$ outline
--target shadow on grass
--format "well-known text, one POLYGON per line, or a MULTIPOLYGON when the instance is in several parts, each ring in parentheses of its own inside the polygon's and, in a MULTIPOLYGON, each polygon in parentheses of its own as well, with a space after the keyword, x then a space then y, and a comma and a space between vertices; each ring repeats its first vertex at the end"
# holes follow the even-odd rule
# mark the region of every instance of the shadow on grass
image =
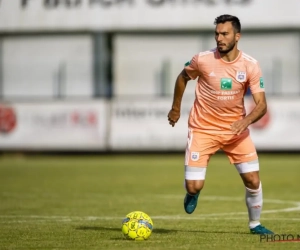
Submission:
MULTIPOLYGON (((227 231, 220 231, 202 230, 186 230, 168 229, 158 228, 154 228, 153 231, 153 233, 158 234, 170 234, 179 232, 194 233, 205 233, 224 234, 250 234, 247 232, 227 231)), ((75 228, 77 230, 85 230, 104 231, 116 231, 121 232, 121 228, 106 227, 96 226, 80 226, 75 228)))

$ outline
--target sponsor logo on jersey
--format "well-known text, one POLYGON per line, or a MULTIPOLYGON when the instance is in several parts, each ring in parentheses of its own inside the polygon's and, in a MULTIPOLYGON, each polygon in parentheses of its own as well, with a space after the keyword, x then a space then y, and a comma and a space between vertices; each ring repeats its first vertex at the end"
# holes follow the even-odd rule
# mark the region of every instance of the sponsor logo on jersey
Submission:
POLYGON ((220 86, 221 90, 231 90, 232 88, 232 79, 230 78, 221 78, 220 82, 220 86))

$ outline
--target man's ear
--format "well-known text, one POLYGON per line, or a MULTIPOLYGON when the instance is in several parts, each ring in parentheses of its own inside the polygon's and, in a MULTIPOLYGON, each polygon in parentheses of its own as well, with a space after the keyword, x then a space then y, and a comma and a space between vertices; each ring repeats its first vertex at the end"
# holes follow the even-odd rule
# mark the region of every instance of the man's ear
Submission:
POLYGON ((235 38, 235 39, 237 43, 239 41, 241 37, 241 33, 236 33, 235 38))

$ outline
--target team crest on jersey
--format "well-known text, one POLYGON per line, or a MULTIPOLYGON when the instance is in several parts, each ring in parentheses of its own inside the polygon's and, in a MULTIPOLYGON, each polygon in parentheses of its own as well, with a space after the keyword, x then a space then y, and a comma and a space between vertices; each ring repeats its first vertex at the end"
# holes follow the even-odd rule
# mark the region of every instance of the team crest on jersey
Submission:
POLYGON ((246 72, 242 71, 237 71, 236 76, 236 80, 239 82, 245 82, 246 80, 246 72))
POLYGON ((191 160, 194 161, 198 161, 199 160, 199 156, 200 156, 199 152, 191 152, 191 160))

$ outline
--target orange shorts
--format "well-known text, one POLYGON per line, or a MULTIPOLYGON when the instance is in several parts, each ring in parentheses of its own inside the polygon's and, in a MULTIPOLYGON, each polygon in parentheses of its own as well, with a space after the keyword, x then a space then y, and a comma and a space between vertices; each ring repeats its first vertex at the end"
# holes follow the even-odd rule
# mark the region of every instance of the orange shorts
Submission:
POLYGON ((189 129, 188 138, 186 149, 185 161, 185 165, 189 166, 202 167, 206 167, 208 164, 211 156, 221 149, 225 152, 231 164, 236 163, 241 163, 253 161, 258 159, 256 149, 253 143, 248 130, 239 135, 225 134, 209 134, 189 129))

